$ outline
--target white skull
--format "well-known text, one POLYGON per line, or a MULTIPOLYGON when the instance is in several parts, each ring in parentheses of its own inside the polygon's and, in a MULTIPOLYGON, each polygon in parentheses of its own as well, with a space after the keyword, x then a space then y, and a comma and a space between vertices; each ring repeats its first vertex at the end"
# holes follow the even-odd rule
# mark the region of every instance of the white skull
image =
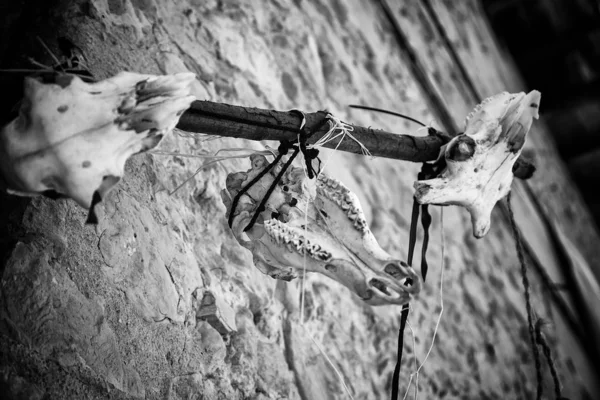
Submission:
POLYGON ((466 119, 466 128, 464 133, 453 138, 443 149, 446 163, 446 167, 437 178, 415 182, 415 197, 420 204, 452 205, 465 206, 471 215, 474 237, 481 238, 489 231, 491 213, 495 203, 509 193, 513 177, 512 167, 519 156, 534 118, 538 119, 538 112, 541 96, 537 90, 526 94, 522 92, 517 94, 501 93, 486 99, 473 110, 466 119))
MULTIPOLYGON (((290 167, 270 197, 265 208, 257 222, 249 231, 243 232, 273 180, 276 172, 268 173, 258 181, 248 195, 242 195, 234 213, 232 229, 237 240, 252 251, 255 265, 264 273, 278 279, 289 280, 296 278, 303 270, 321 273, 346 286, 369 304, 405 304, 420 291, 420 280, 412 268, 392 257, 380 247, 367 225, 362 209, 355 194, 338 181, 319 174, 316 181, 307 179, 302 168, 290 167), (412 279, 412 285, 405 285, 407 278, 412 279)), ((232 199, 237 195, 242 187, 264 168, 260 162, 260 167, 228 175, 227 189, 221 193, 224 201, 230 213, 232 199)), ((279 170, 277 165, 273 170, 279 170)))
POLYGON ((124 172, 124 165, 129 156, 155 147, 163 135, 174 128, 180 116, 189 106, 194 99, 190 94, 191 84, 194 80, 194 74, 186 73, 167 76, 145 75, 123 72, 114 77, 97 83, 85 83, 75 75, 59 75, 55 83, 45 84, 33 78, 26 78, 24 96, 18 117, 0 130, 0 174, 9 193, 24 195, 51 194, 73 198, 81 206, 87 208, 106 196, 107 192, 117 183, 124 172))

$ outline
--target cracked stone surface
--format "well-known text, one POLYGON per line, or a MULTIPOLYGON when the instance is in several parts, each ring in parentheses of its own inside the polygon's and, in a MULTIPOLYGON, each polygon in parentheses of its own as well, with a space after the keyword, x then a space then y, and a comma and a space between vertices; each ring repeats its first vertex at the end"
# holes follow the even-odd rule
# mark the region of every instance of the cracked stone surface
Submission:
MULTIPOLYGON (((327 277, 311 276, 306 280, 303 305, 301 282, 276 282, 253 267, 251 253, 239 245, 229 230, 220 196, 228 173, 247 169, 246 160, 233 159, 204 167, 197 176, 172 195, 168 194, 198 169, 205 160, 184 155, 211 154, 222 148, 262 149, 264 144, 234 139, 206 140, 177 133, 165 137, 158 150, 181 153, 180 157, 144 153, 126 163, 124 178, 98 208, 99 225, 85 225, 86 212, 73 202, 36 198, 26 203, 0 196, 4 206, 1 216, 0 387, 15 398, 261 399, 347 399, 345 384, 356 400, 389 397, 400 316, 399 306, 370 307, 327 277), (236 331, 222 332, 196 317, 205 293, 209 291, 234 312, 236 331)), ((198 76, 192 91, 197 98, 242 105, 311 111, 325 108, 344 120, 401 133, 426 134, 406 121, 345 108, 349 102, 390 108, 427 122, 434 120, 376 1, 235 1, 79 0, 61 1, 55 11, 36 11, 35 22, 19 28, 40 31, 7 37, 35 38, 36 33, 57 53, 56 37, 67 37, 82 51, 93 74, 102 79, 124 70, 153 74, 192 72, 198 76)), ((435 345, 419 376, 420 398, 531 398, 535 387, 517 259, 509 226, 497 209, 492 214, 494 224, 484 239, 474 240, 467 211, 447 206, 444 213, 446 235, 444 297, 444 311, 435 345)), ((345 183, 359 198, 365 217, 383 249, 405 260, 413 189, 419 165, 323 151, 327 174, 345 183)), ((434 6, 443 16, 461 57, 475 57, 484 77, 476 79, 483 96, 521 88, 490 86, 507 75, 477 7, 439 0, 434 6)), ((429 274, 418 299, 413 302, 409 321, 416 337, 406 333, 401 393, 406 392, 410 374, 428 351, 439 310, 439 276, 441 260, 440 209, 432 206, 433 223, 429 251, 429 274)), ((422 54, 437 85, 448 91, 448 108, 459 122, 475 104, 456 85, 443 83, 454 75, 417 1, 398 9, 412 43, 426 42, 422 54)), ((558 320, 537 276, 532 272, 532 289, 538 314, 551 322, 547 335, 555 349, 566 396, 575 400, 594 390, 571 334, 557 335, 553 328, 558 320)), ((563 202, 550 205, 566 227, 582 226, 586 215, 578 199, 567 202, 573 190, 541 126, 530 133, 532 146, 545 151, 535 188, 563 202)), ((589 260, 598 259, 593 235, 582 228, 571 230, 589 260)), ((551 381, 546 370, 546 393, 551 393, 551 381)))

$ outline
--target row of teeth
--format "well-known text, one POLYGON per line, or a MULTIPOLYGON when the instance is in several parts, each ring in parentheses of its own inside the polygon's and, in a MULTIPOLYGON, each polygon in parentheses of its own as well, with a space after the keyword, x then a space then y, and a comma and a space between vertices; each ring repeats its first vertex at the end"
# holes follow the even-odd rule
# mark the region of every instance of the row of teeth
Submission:
POLYGON ((317 192, 335 203, 342 209, 353 223, 354 227, 361 232, 365 232, 368 228, 363 212, 355 197, 352 196, 352 192, 341 183, 335 179, 319 175, 317 181, 317 192))
POLYGON ((331 259, 332 255, 331 253, 325 250, 318 244, 313 244, 305 237, 299 234, 281 222, 275 219, 272 219, 264 222, 264 228, 267 233, 278 245, 282 245, 286 247, 288 251, 292 252, 294 251, 302 255, 306 255, 320 261, 327 261, 331 259))
MULTIPOLYGON (((498 96, 501 96, 508 93, 506 92, 502 92, 502 93, 491 96, 485 99, 480 103, 469 113, 465 119, 465 130, 468 123, 469 121, 475 113, 479 112, 483 107, 493 99, 498 96)), ((512 96, 511 99, 513 98, 512 96)))

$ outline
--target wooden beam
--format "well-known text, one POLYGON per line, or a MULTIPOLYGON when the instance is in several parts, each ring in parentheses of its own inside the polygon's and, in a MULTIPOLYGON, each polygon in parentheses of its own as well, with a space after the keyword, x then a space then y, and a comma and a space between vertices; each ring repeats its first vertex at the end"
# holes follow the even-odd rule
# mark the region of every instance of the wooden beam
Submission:
MULTIPOLYGON (((294 111, 279 111, 231 105, 206 101, 194 101, 191 106, 181 117, 177 127, 184 131, 259 141, 268 140, 280 141, 285 140, 293 142, 297 140, 302 119, 302 113, 294 111)), ((363 154, 359 142, 374 156, 414 162, 433 161, 437 159, 442 146, 450 140, 451 136, 441 132, 426 136, 418 137, 351 125, 353 129, 351 133, 356 140, 340 137, 325 143, 324 147, 331 148, 356 154, 363 154)), ((306 127, 310 129, 319 126, 311 135, 306 142, 312 145, 325 135, 329 129, 329 124, 322 124, 325 112, 304 113, 306 120, 306 127)), ((530 178, 533 166, 519 158, 513 170, 516 177, 523 179, 530 178)))

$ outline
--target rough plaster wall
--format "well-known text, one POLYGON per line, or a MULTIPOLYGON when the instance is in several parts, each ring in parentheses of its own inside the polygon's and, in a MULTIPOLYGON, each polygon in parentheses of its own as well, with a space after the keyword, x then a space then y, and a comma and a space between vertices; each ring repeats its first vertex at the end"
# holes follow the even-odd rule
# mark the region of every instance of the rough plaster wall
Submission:
MULTIPOLYGON (((210 399, 347 399, 343 384, 318 347, 332 360, 355 399, 388 398, 395 359, 400 307, 368 307, 339 285, 319 276, 310 276, 306 283, 305 318, 300 319, 300 282, 278 283, 253 268, 250 254, 236 243, 227 227, 219 194, 228 172, 248 169, 248 160, 233 160, 207 167, 172 196, 168 194, 204 162, 198 158, 141 155, 128 162, 126 178, 102 205, 99 226, 84 225, 85 212, 70 201, 32 200, 23 215, 16 244, 4 268, 0 297, 3 381, 15 393, 31 392, 30 398, 89 398, 210 399), (234 310, 237 332, 223 337, 208 323, 195 320, 200 298, 209 289, 234 310)), ((395 109, 424 121, 433 120, 377 4, 363 1, 214 1, 92 0, 75 2, 59 12, 65 17, 58 34, 67 36, 82 49, 94 74, 103 78, 123 69, 149 73, 195 72, 199 77, 194 93, 201 99, 260 107, 313 110, 325 108, 348 121, 398 132, 425 134, 404 121, 344 108, 351 102, 395 109)), ((444 312, 435 345, 419 376, 420 398, 531 398, 535 385, 518 267, 510 228, 500 212, 494 212, 492 231, 482 240, 472 238, 469 215, 461 209, 444 209, 445 236, 444 312)), ((373 232, 385 249, 405 260, 414 179, 419 166, 401 162, 325 152, 326 172, 342 181, 358 194, 373 232)), ((441 253, 440 210, 434 208, 429 278, 418 301, 414 301, 405 342, 402 395, 415 368, 415 354, 421 361, 428 350, 438 314, 441 253)), ((572 361, 562 347, 568 337, 559 342, 552 336, 552 312, 536 276, 531 277, 537 313, 549 318, 551 343, 557 348, 559 369, 570 398, 584 398, 580 372, 587 367, 572 361)), ((161 150, 201 155, 232 147, 262 148, 262 144, 230 139, 207 141, 174 134, 163 142, 161 150)), ((402 16, 419 27, 418 6, 408 4, 402 16)), ((470 106, 453 99, 452 104, 463 114, 470 106)), ((552 179, 566 179, 560 169, 552 179)), ((443 78, 444 68, 431 66, 443 78)), ((547 393, 552 389, 546 375, 547 393)))

